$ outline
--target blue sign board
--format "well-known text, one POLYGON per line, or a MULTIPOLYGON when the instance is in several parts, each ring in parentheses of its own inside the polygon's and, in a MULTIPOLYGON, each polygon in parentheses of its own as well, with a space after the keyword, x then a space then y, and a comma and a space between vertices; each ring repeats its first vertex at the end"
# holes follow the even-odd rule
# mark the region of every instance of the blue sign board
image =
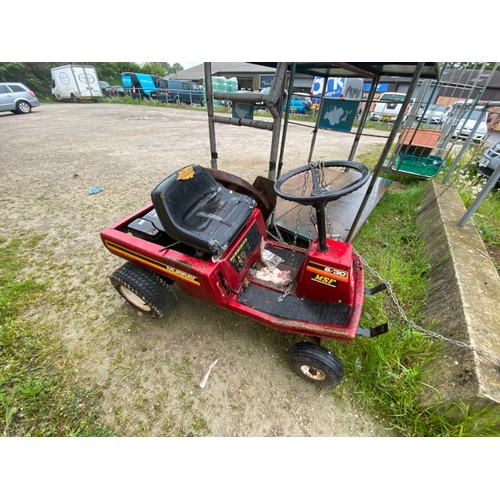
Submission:
POLYGON ((339 100, 325 99, 323 105, 319 123, 319 128, 344 132, 350 132, 356 117, 359 101, 349 100, 339 100))
POLYGON ((253 120, 253 115, 254 105, 245 103, 238 103, 232 102, 232 117, 238 119, 244 119, 253 120))
MULTIPOLYGON (((376 93, 387 92, 389 89, 389 84, 387 83, 379 83, 376 88, 376 93)), ((369 92, 371 87, 371 83, 365 83, 363 88, 364 92, 369 92)))
POLYGON ((259 88, 261 89, 266 88, 270 88, 272 84, 274 77, 273 73, 269 75, 265 74, 261 74, 260 76, 259 74, 259 88))

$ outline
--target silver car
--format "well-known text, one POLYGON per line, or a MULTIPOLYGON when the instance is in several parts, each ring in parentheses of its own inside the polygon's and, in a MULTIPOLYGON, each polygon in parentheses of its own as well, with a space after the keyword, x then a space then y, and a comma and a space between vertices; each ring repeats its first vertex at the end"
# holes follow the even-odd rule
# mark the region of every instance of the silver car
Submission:
POLYGON ((0 112, 4 112, 9 111, 18 114, 25 114, 30 113, 32 108, 40 105, 35 93, 22 83, 16 82, 0 82, 0 112))
POLYGON ((446 106, 442 105, 435 104, 431 104, 425 112, 424 111, 425 108, 421 108, 417 114, 416 119, 424 122, 428 122, 432 124, 439 124, 443 122, 448 110, 446 106))

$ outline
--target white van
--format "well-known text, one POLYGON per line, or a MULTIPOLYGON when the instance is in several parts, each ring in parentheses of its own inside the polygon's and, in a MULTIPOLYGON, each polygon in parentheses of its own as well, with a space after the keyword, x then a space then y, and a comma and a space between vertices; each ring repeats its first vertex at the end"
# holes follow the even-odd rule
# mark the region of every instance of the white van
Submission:
POLYGON ((51 68, 52 79, 51 84, 51 92, 53 96, 57 101, 68 100, 75 102, 79 102, 83 100, 91 100, 96 102, 102 97, 102 93, 95 67, 73 64, 51 68))
MULTIPOLYGON (((402 104, 406 98, 406 94, 402 93, 386 92, 381 94, 369 116, 370 120, 379 121, 395 121, 401 109, 402 104)), ((411 105, 416 101, 412 97, 410 104, 405 112, 405 116, 411 111, 411 105)))

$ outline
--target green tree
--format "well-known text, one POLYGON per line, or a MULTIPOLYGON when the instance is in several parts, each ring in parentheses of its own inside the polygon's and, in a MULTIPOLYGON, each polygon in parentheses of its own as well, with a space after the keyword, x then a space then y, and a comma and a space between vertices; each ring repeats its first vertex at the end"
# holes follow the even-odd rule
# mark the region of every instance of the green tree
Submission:
POLYGON ((159 63, 164 67, 165 73, 167 75, 173 74, 183 70, 183 66, 179 63, 175 63, 171 65, 167 62, 166 62, 159 63))
POLYGON ((11 76, 14 75, 23 74, 25 67, 24 63, 10 62, 0 63, 0 80, 10 80, 11 76))
POLYGON ((141 67, 137 63, 123 62, 97 62, 95 63, 87 63, 94 66, 98 75, 99 79, 107 82, 111 85, 121 85, 121 72, 141 72, 141 67))
POLYGON ((62 64, 60 63, 38 62, 32 63, 28 62, 24 63, 12 62, 0 63, 0 80, 7 81, 19 81, 24 83, 39 96, 50 96, 50 89, 51 75, 50 68, 62 64))
POLYGON ((162 77, 166 75, 165 69, 163 65, 161 63, 157 62, 147 62, 142 64, 141 68, 141 72, 143 73, 160 76, 162 77))

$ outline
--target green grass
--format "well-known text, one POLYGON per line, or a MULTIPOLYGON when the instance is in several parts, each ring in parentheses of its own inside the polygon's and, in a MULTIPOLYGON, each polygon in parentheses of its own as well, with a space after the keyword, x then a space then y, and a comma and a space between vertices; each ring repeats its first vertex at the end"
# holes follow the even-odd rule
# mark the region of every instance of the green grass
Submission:
MULTIPOLYGON (((150 99, 152 100, 146 100, 136 99, 129 96, 122 97, 118 97, 112 98, 104 97, 99 101, 112 104, 128 104, 140 106, 156 107, 181 108, 184 110, 200 111, 204 111, 206 114, 206 107, 199 106, 195 105, 179 105, 172 103, 166 103, 161 101, 150 99)), ((217 111, 221 111, 218 108, 217 111)))
POLYGON ((27 242, 18 240, 0 242, 0 434, 4 436, 98 436, 109 435, 110 431, 100 423, 99 404, 99 393, 92 389, 83 388, 74 380, 75 366, 49 323, 39 322, 33 323, 22 316, 27 307, 37 305, 43 307, 48 294, 45 285, 29 278, 21 278, 21 273, 28 261, 24 255, 37 245, 37 238, 27 242))
MULTIPOLYGON (((435 391, 424 382, 427 366, 442 353, 440 343, 416 331, 403 320, 387 291, 366 298, 361 326, 370 327, 389 321, 390 331, 382 336, 371 339, 359 338, 352 344, 328 343, 330 348, 342 359, 346 368, 346 385, 366 408, 382 415, 391 428, 405 436, 491 436, 500 433, 500 420, 497 409, 473 409, 459 402, 452 408, 443 407, 439 404, 429 407, 422 407, 422 390, 435 391)), ((360 231, 354 243, 356 249, 369 265, 390 283, 403 309, 410 320, 425 328, 432 329, 432 325, 426 324, 422 312, 426 299, 426 288, 430 270, 416 226, 416 212, 423 199, 423 182, 411 182, 402 189, 389 189, 360 231)), ((379 283, 365 267, 365 280, 368 288, 379 283)))

